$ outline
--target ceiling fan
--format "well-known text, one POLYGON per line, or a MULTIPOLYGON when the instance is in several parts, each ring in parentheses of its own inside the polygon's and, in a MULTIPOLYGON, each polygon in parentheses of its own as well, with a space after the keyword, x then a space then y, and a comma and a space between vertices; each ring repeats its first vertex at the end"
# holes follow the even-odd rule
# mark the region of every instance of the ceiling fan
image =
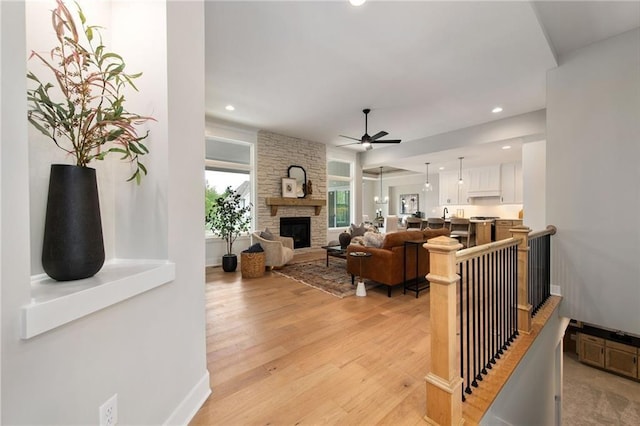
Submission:
POLYGON ((338 135, 345 138, 354 140, 359 142, 342 145, 341 146, 353 145, 358 144, 362 145, 367 150, 372 149, 372 144, 377 143, 394 143, 396 144, 402 141, 398 139, 392 139, 382 140, 378 139, 385 136, 388 134, 386 131, 381 131, 372 136, 369 136, 367 127, 368 125, 368 115, 371 110, 367 108, 362 110, 365 115, 365 131, 364 135, 360 138, 355 138, 348 136, 342 135, 338 135))

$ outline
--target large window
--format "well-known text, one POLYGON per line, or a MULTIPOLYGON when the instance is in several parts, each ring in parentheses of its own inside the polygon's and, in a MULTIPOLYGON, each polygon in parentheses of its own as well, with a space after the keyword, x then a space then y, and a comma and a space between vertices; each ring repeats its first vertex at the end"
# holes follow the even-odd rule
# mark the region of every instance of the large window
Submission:
MULTIPOLYGON (((205 214, 209 211, 215 199, 222 195, 228 186, 240 193, 244 205, 250 204, 252 199, 252 182, 251 151, 252 147, 250 144, 224 141, 213 139, 206 139, 205 179, 206 183, 205 196, 205 214)), ((206 223, 205 227, 208 234, 210 233, 210 224, 206 223)))
POLYGON ((351 221, 352 192, 352 164, 348 162, 329 160, 327 166, 328 175, 327 179, 328 185, 328 227, 331 228, 345 227, 350 225, 351 221))

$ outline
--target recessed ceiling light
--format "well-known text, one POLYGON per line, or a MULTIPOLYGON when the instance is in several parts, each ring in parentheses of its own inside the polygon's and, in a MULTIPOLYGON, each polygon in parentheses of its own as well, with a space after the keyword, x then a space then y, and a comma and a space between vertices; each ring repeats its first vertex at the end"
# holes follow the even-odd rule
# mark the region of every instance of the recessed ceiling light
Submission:
POLYGON ((350 4, 353 6, 360 6, 365 3, 366 0, 349 0, 350 4))
POLYGON ((510 145, 506 145, 501 147, 503 148, 501 149, 506 150, 511 149, 511 146, 510 145))
POLYGON ((493 107, 492 113, 499 113, 503 111, 502 107, 495 107, 494 109, 493 107))
POLYGON ((443 166, 439 167, 439 170, 444 170, 445 168, 446 167, 443 166))
POLYGON ((225 108, 227 111, 234 111, 235 109, 236 108, 232 105, 226 105, 225 108))

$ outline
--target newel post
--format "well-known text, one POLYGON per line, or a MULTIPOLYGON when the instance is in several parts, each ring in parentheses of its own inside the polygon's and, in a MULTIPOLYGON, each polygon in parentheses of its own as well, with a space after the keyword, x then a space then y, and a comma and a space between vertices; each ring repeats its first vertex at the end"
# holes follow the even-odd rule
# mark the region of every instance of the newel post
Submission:
POLYGON ((528 260, 529 249, 528 242, 528 236, 531 229, 525 226, 518 226, 510 230, 513 237, 519 240, 518 249, 518 288, 517 292, 518 326, 518 331, 527 334, 531 331, 532 306, 529 302, 528 287, 528 273, 529 269, 528 260))
POLYGON ((460 278, 456 273, 456 251, 463 246, 456 240, 445 236, 441 236, 430 240, 423 246, 429 251, 430 261, 430 272, 426 277, 430 283, 431 362, 431 367, 426 377, 426 414, 425 419, 428 423, 436 425, 451 425, 463 423, 461 395, 462 378, 459 369, 459 355, 457 350, 456 327, 456 285, 460 278))

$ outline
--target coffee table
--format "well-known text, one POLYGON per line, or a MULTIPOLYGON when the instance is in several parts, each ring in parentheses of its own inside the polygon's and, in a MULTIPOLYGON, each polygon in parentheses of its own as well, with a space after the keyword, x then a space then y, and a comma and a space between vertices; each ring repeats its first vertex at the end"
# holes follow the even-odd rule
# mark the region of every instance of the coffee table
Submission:
POLYGON ((326 265, 328 268, 329 264, 329 258, 330 256, 339 258, 346 259, 347 252, 347 248, 343 248, 339 245, 335 245, 337 246, 322 246, 322 248, 326 250, 326 265))

